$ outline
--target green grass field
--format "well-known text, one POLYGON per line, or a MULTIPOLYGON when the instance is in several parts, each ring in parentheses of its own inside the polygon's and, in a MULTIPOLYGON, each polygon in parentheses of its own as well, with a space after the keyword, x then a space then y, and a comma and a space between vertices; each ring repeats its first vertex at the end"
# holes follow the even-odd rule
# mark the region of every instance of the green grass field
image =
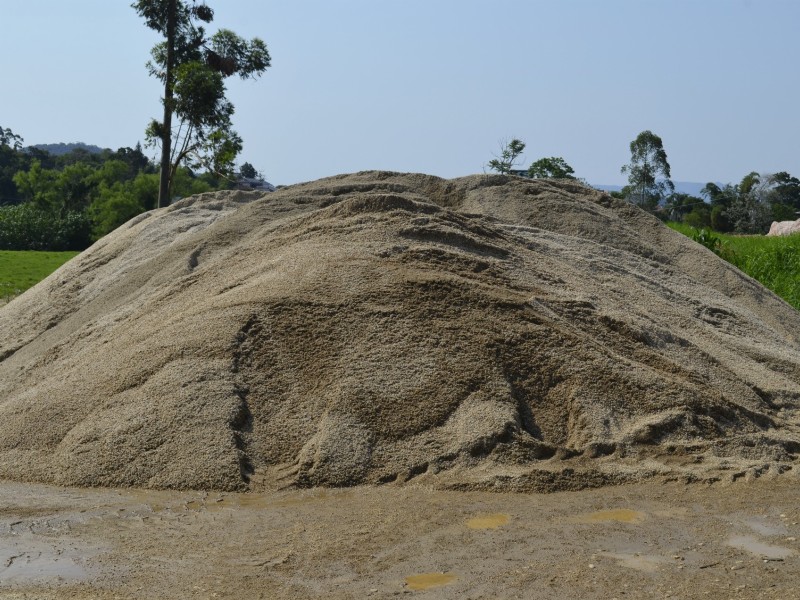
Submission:
MULTIPOLYGON (((734 235, 712 232, 711 245, 715 245, 712 238, 717 238, 716 251, 721 256, 777 294, 800 311, 800 235, 768 237, 761 235, 734 235)), ((668 223, 670 227, 691 238, 697 235, 697 230, 684 224, 668 223)))
POLYGON ((46 277, 70 259, 78 254, 78 252, 50 252, 28 251, 0 251, 0 300, 7 300, 14 296, 20 294, 46 277))

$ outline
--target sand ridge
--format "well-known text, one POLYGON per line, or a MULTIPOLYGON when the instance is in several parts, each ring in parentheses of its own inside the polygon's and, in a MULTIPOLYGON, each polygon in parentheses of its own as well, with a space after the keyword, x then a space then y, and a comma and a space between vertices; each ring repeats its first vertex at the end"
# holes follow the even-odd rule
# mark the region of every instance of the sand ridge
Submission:
POLYGON ((69 485, 244 489, 400 483, 413 479, 444 488, 554 491, 662 477, 690 480, 736 479, 796 470, 800 438, 800 313, 716 256, 628 204, 573 182, 536 181, 504 176, 472 176, 448 181, 426 175, 366 172, 287 187, 272 194, 221 192, 194 197, 133 219, 0 311, 0 477, 69 485))

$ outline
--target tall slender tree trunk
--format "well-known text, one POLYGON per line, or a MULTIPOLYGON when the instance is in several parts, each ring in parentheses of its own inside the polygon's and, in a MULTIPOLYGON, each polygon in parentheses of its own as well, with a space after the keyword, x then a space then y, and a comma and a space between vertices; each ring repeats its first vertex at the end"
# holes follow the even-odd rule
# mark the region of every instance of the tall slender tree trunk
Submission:
POLYGON ((171 125, 173 109, 173 86, 175 55, 175 35, 177 15, 177 0, 170 0, 168 9, 167 26, 167 59, 165 81, 164 106, 163 128, 161 141, 162 149, 158 206, 161 208, 169 205, 171 198, 171 144, 172 138, 171 125))

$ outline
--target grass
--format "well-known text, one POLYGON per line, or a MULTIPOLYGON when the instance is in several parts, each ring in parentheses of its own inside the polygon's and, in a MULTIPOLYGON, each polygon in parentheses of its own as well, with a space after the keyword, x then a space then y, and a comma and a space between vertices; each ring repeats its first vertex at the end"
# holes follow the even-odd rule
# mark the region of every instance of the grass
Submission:
POLYGON ((742 271, 760 282, 800 311, 800 234, 788 236, 733 235, 714 232, 704 235, 694 228, 678 223, 668 223, 670 227, 702 243, 708 247, 715 246, 717 253, 742 271))
POLYGON ((78 252, 52 252, 30 251, 0 251, 0 300, 6 301, 30 288, 50 274, 66 262, 78 254, 78 252))

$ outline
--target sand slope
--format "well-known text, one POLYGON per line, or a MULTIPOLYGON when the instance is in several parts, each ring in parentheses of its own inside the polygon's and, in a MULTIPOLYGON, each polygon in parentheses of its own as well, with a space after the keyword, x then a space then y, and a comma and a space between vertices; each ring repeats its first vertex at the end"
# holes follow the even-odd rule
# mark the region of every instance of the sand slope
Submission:
POLYGON ((414 478, 444 487, 548 490, 577 488, 662 475, 692 479, 732 478, 796 468, 800 436, 800 314, 718 257, 627 204, 576 184, 481 175, 448 181, 429 176, 368 172, 289 187, 267 196, 240 192, 200 195, 132 220, 0 311, 0 477, 64 484, 228 489, 400 482, 414 478))

